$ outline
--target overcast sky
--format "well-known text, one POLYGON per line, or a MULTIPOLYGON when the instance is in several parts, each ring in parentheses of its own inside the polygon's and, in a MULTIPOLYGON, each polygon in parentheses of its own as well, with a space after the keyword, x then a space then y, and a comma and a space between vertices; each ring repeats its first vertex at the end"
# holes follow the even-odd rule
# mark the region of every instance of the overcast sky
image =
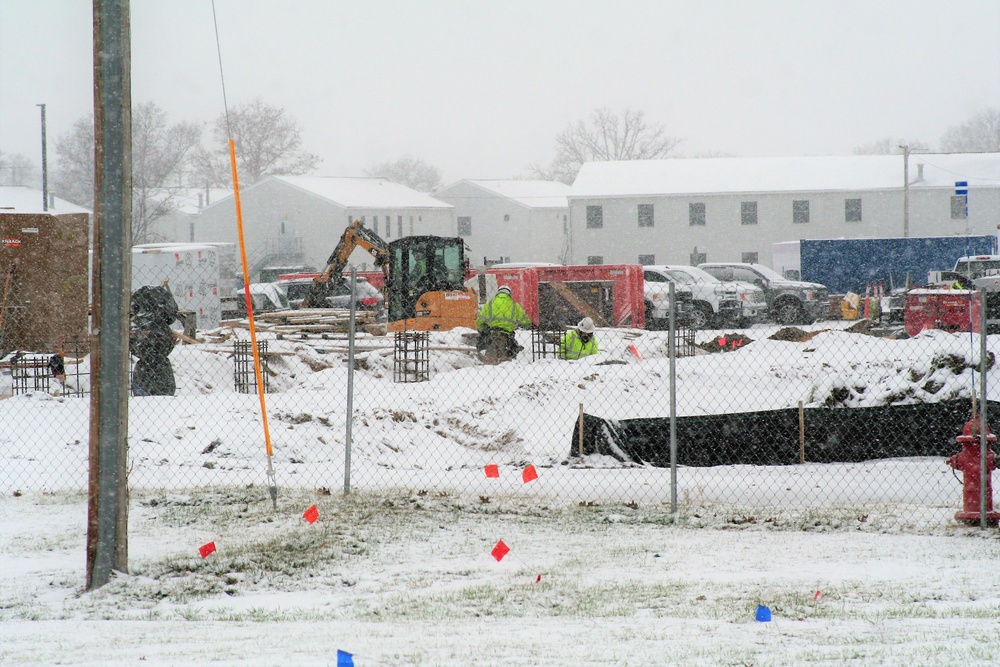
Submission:
MULTIPOLYGON (((440 168, 446 183, 463 178, 506 178, 526 173, 528 164, 550 162, 556 133, 598 107, 639 109, 682 141, 678 149, 685 155, 723 153, 741 156, 837 155, 891 135, 936 145, 944 131, 986 107, 1000 107, 1000 4, 997 0, 759 1, 413 0, 215 0, 229 106, 259 97, 284 109, 303 129, 304 148, 323 158, 318 174, 360 176, 366 167, 409 154, 440 168)), ((55 144, 75 120, 92 111, 92 2, 83 0, 0 0, 0 151, 24 154, 40 164, 39 102, 47 105, 50 164, 56 162, 55 144)), ((155 101, 172 119, 208 123, 224 110, 211 0, 131 0, 133 102, 155 101)))

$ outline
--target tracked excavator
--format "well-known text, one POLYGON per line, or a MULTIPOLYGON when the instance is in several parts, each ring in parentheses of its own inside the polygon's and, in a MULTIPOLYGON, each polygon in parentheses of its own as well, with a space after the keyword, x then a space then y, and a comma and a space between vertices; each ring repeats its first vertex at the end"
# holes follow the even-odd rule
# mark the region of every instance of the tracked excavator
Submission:
POLYGON ((343 272, 353 251, 360 247, 372 255, 376 266, 386 275, 383 292, 388 313, 387 329, 391 332, 408 330, 425 331, 445 331, 460 327, 474 328, 479 306, 476 293, 464 285, 468 269, 463 239, 432 236, 417 236, 405 237, 388 243, 357 220, 348 226, 329 258, 323 272, 313 280, 309 294, 303 301, 302 308, 325 307, 332 288, 344 282, 343 272))

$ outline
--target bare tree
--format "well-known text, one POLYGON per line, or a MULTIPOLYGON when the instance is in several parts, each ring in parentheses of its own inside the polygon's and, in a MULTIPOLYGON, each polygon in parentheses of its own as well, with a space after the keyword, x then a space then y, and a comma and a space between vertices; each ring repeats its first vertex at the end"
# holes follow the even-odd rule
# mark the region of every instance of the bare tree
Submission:
POLYGON ((78 205, 92 209, 94 202, 94 163, 95 159, 94 118, 92 114, 75 121, 69 132, 59 137, 56 142, 56 168, 53 175, 53 191, 61 197, 78 205))
POLYGON ((988 108, 973 116, 963 124, 949 128, 941 139, 941 150, 949 153, 972 152, 1000 152, 1000 109, 988 108))
POLYGON ((895 139, 891 137, 887 137, 870 143, 857 146, 851 152, 856 155, 888 155, 903 154, 903 146, 907 146, 913 151, 925 151, 929 150, 928 146, 923 142, 915 140, 895 139))
POLYGON ((40 172, 31 159, 22 154, 5 154, 0 150, 0 185, 11 186, 23 186, 34 187, 41 182, 40 172))
POLYGON ((589 125, 582 120, 570 125, 556 137, 556 157, 547 169, 533 164, 528 170, 534 177, 561 181, 571 185, 583 163, 590 161, 607 161, 657 159, 669 157, 681 140, 667 135, 663 125, 647 123, 644 112, 626 108, 620 116, 607 108, 593 110, 589 125))
POLYGON ((442 182, 440 172, 434 167, 419 159, 406 156, 392 162, 387 162, 376 165, 365 170, 366 176, 384 178, 393 182, 401 184, 421 192, 430 192, 441 186, 442 182))
POLYGON ((315 169, 321 161, 319 157, 301 150, 301 130, 295 121, 287 117, 284 109, 266 104, 260 97, 236 107, 228 113, 220 115, 213 124, 211 134, 215 151, 199 151, 197 178, 202 185, 228 186, 232 183, 229 150, 230 133, 235 143, 239 181, 249 185, 270 175, 305 174, 315 169))
MULTIPOLYGON (((153 233, 154 222, 176 207, 179 199, 185 194, 182 181, 193 151, 199 146, 201 131, 196 124, 184 122, 170 125, 165 112, 153 102, 138 104, 132 111, 132 168, 133 196, 132 217, 133 239, 136 244, 159 240, 153 233)), ((58 165, 54 180, 56 191, 62 198, 92 209, 94 200, 94 121, 91 115, 76 121, 69 133, 59 138, 56 147, 58 165)))
POLYGON ((175 208, 186 194, 183 179, 193 154, 200 144, 201 130, 196 124, 184 122, 168 125, 166 113, 153 102, 138 105, 133 111, 132 124, 132 172, 133 194, 132 221, 133 238, 135 243, 144 243, 159 240, 153 232, 154 222, 175 208))

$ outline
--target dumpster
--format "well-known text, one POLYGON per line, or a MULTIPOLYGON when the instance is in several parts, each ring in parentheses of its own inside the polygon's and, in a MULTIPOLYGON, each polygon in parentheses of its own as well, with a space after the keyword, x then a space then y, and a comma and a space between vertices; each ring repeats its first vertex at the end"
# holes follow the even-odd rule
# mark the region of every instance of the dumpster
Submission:
POLYGON ((908 335, 913 336, 925 329, 937 329, 954 332, 963 331, 981 332, 981 303, 982 293, 978 291, 949 289, 912 289, 905 295, 904 328, 908 335))

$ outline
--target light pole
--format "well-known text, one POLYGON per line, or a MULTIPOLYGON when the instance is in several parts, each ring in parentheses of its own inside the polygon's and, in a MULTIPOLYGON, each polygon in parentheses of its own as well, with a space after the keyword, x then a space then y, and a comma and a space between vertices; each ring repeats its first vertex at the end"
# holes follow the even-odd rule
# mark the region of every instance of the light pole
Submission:
POLYGON ((41 156, 42 178, 43 202, 43 211, 48 211, 48 205, 47 170, 46 125, 46 106, 44 103, 35 105, 40 107, 41 121, 41 156))
POLYGON ((908 160, 911 149, 909 145, 902 145, 898 147, 903 150, 904 164, 904 177, 903 220, 903 237, 906 238, 909 234, 909 189, 908 166, 908 160))

